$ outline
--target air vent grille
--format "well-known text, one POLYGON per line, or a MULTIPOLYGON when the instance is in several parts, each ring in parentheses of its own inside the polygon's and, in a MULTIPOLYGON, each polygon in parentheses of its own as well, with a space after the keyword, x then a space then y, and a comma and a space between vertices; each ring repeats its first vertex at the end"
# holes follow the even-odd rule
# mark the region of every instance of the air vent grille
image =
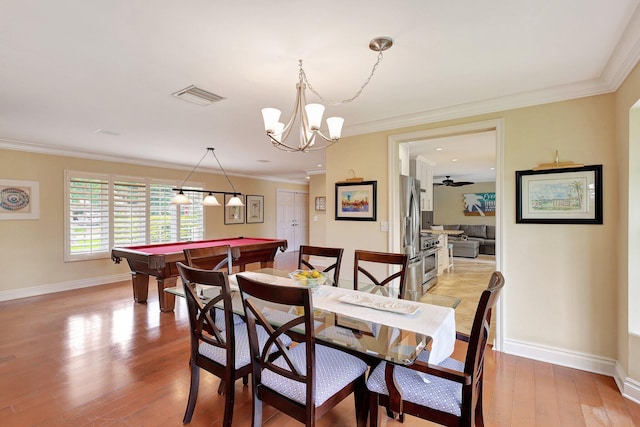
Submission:
POLYGON ((173 92, 173 96, 184 100, 190 102, 200 105, 209 105, 216 102, 227 99, 223 97, 207 91, 192 85, 174 93, 173 92))

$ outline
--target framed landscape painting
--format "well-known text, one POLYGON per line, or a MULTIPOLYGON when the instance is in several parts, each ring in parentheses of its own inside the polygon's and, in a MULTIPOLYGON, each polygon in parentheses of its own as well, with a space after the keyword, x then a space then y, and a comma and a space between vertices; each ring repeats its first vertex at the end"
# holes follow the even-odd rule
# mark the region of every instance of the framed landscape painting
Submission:
POLYGON ((376 201, 377 181, 365 181, 356 183, 335 183, 335 220, 376 221, 377 212, 376 211, 376 201))
POLYGON ((602 165, 593 165, 589 166, 561 169, 516 171, 516 223, 565 224, 603 224, 602 171, 602 165))

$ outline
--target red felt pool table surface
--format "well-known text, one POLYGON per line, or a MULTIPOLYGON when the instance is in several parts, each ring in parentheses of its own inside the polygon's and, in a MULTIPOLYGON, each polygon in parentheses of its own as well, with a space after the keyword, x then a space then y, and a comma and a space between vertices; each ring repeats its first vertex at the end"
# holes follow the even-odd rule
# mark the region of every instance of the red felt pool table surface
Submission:
POLYGON ((243 272, 247 264, 259 262, 262 269, 272 267, 278 249, 284 252, 287 248, 287 241, 279 239, 239 237, 188 242, 180 242, 124 247, 113 247, 111 255, 114 262, 119 263, 123 257, 129 264, 132 276, 134 298, 136 302, 143 303, 147 301, 149 276, 156 276, 161 312, 173 311, 175 301, 174 296, 162 291, 166 288, 176 286, 178 274, 176 262, 185 262, 184 249, 209 247, 227 245, 231 247, 234 260, 233 264, 243 272))

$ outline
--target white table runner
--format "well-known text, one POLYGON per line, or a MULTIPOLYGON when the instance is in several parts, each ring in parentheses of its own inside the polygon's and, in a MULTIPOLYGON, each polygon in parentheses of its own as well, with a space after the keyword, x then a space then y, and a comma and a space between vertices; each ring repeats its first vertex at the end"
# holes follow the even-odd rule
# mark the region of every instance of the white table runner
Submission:
MULTIPOLYGON (((385 311, 369 307, 354 305, 339 301, 340 296, 348 295, 363 294, 363 292, 330 286, 321 286, 312 296, 314 308, 348 316, 359 320, 377 323, 429 336, 433 339, 429 360, 430 363, 437 364, 441 362, 452 354, 455 346, 456 332, 454 309, 435 305, 412 301, 411 304, 416 304, 419 308, 415 314, 402 314, 385 311)), ((248 272, 241 273, 255 280, 291 286, 298 286, 292 279, 259 273, 248 272)), ((230 275, 229 280, 232 289, 239 290, 235 275, 230 275)), ((397 299, 376 295, 376 299, 385 299, 391 301, 398 301, 397 299)))

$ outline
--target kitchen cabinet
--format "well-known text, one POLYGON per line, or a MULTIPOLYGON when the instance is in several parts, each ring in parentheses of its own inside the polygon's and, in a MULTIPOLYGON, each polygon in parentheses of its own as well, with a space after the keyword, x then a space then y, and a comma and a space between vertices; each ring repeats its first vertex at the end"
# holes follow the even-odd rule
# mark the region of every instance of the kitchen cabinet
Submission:
POLYGON ((420 205, 422 211, 433 211, 433 163, 428 160, 418 156, 410 160, 410 175, 420 181, 421 188, 420 197, 420 205))

